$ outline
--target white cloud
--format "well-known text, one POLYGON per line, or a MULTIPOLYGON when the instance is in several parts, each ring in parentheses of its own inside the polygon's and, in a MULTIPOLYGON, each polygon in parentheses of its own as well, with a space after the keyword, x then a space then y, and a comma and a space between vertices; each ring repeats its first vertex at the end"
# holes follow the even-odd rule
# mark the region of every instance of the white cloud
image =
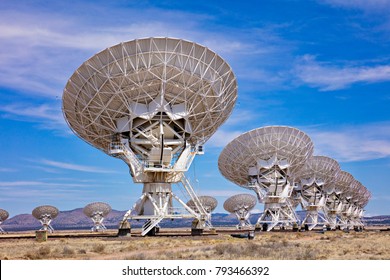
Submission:
POLYGON ((201 195, 216 197, 228 197, 239 194, 244 193, 245 193, 245 190, 243 188, 241 192, 239 189, 237 191, 223 190, 206 190, 201 192, 201 195))
POLYGON ((243 133, 243 131, 230 131, 222 129, 218 129, 216 133, 207 141, 207 147, 223 148, 224 147, 235 138, 243 133))
POLYGON ((0 172, 15 172, 18 170, 11 168, 0 168, 0 172))
POLYGON ((360 161, 376 159, 390 157, 390 122, 384 122, 382 123, 376 123, 353 126, 345 126, 329 130, 322 128, 313 129, 311 128, 303 130, 312 138, 315 148, 315 154, 320 155, 324 155, 332 157, 342 162, 360 161))
POLYGON ((53 130, 63 133, 70 133, 63 116, 59 104, 52 105, 46 104, 37 105, 17 103, 9 104, 8 105, 0 106, 0 112, 2 112, 2 117, 18 120, 26 122, 31 122, 38 123, 40 128, 46 129, 53 130))
POLYGON ((340 7, 344 8, 357 9, 362 10, 366 12, 375 12, 388 13, 388 12, 390 8, 390 0, 322 0, 323 3, 328 4, 335 7, 340 7))
POLYGON ((316 61, 315 57, 310 55, 305 55, 297 61, 293 72, 298 79, 312 87, 316 87, 323 91, 331 91, 346 88, 357 83, 373 83, 390 81, 390 65, 362 66, 338 66, 316 61))
POLYGON ((92 166, 78 165, 70 163, 54 161, 52 160, 43 159, 36 162, 43 164, 47 166, 63 169, 77 171, 85 172, 98 173, 117 173, 116 171, 104 169, 105 168, 94 167, 92 166))
POLYGON ((90 185, 86 184, 70 183, 52 183, 40 181, 5 181, 1 182, 0 180, 0 187, 22 187, 26 186, 31 187, 37 187, 35 186, 42 187, 89 187, 93 185, 90 185))
MULTIPOLYGON (((105 9, 94 9, 94 19, 86 15, 81 17, 76 14, 72 14, 71 10, 59 10, 53 13, 46 13, 35 7, 25 7, 21 9, 6 9, 0 10, 0 73, 0 82, 2 86, 20 90, 25 94, 38 95, 52 98, 61 94, 68 78, 79 65, 96 52, 118 43, 138 38, 158 36, 176 37, 194 41, 204 45, 224 57, 228 62, 236 64, 235 70, 247 71, 248 66, 241 61, 257 57, 262 60, 272 61, 273 55, 279 57, 287 55, 288 44, 276 34, 285 26, 266 26, 259 28, 236 30, 232 27, 220 26, 217 33, 213 17, 201 14, 194 14, 182 11, 155 9, 120 9, 111 6, 108 17, 105 9), (102 20, 97 21, 100 16, 102 20)), ((257 71, 257 79, 261 78, 262 82, 278 83, 280 79, 270 78, 275 76, 262 69, 257 71)), ((91 9, 90 5, 86 4, 79 9, 91 9)), ((247 77, 246 73, 239 76, 247 77)), ((254 71, 247 72, 253 75, 254 71)))

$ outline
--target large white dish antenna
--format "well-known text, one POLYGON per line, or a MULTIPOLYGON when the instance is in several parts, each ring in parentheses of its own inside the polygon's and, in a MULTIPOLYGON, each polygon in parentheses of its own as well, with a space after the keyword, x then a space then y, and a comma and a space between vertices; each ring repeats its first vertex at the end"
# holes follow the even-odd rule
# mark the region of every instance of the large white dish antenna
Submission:
POLYGON ((59 211, 56 207, 48 205, 42 205, 44 206, 39 206, 34 209, 33 208, 32 215, 41 222, 42 226, 41 230, 52 232, 54 231, 53 227, 50 224, 54 218, 55 219, 58 215, 59 211))
MULTIPOLYGON (((198 44, 180 39, 164 38, 148 38, 124 42, 106 49, 95 55, 82 64, 73 74, 66 85, 63 96, 63 110, 65 118, 74 132, 83 139, 92 145, 110 154, 108 149, 114 134, 119 133, 129 138, 130 143, 138 132, 151 124, 157 119, 162 118, 173 124, 171 130, 164 127, 163 131, 173 139, 180 139, 182 135, 192 145, 202 145, 230 115, 237 97, 237 86, 235 77, 230 67, 222 58, 212 51, 198 44)), ((139 139, 137 145, 148 146, 145 140, 154 141, 145 136, 144 144, 139 139)), ((151 131, 155 136, 159 131, 151 131)))
POLYGON ((229 180, 242 187, 249 189, 254 190, 258 196, 259 202, 264 203, 264 211, 257 222, 257 226, 263 225, 264 229, 270 230, 279 224, 284 225, 298 223, 298 218, 292 206, 290 199, 294 186, 292 177, 305 163, 308 158, 312 156, 313 150, 313 144, 310 138, 306 134, 299 130, 291 127, 281 126, 269 126, 252 130, 241 135, 234 139, 224 148, 219 157, 218 163, 219 169, 223 176, 229 180))
POLYGON ((238 226, 236 227, 240 229, 245 228, 251 228, 252 226, 249 220, 250 216, 250 212, 255 206, 257 202, 257 200, 255 196, 248 194, 238 194, 229 198, 225 201, 223 206, 225 210, 229 212, 230 213, 235 214, 239 222, 238 226))
MULTIPOLYGON (((214 197, 210 196, 198 196, 199 200, 203 206, 205 210, 209 213, 210 213, 213 211, 214 211, 218 204, 218 202, 214 197)), ((187 206, 188 206, 195 211, 197 211, 197 208, 195 203, 194 202, 192 199, 187 202, 187 206)))
POLYGON ((88 217, 91 218, 94 223, 94 225, 91 229, 91 231, 95 231, 95 232, 107 230, 104 224, 103 223, 104 218, 108 215, 111 210, 111 206, 109 204, 102 202, 94 202, 85 206, 83 210, 84 214, 88 217))
POLYGON ((314 146, 310 138, 303 132, 295 128, 283 126, 268 126, 266 127, 258 128, 245 133, 239 136, 232 141, 224 148, 219 157, 218 164, 220 172, 224 177, 238 185, 243 187, 247 186, 250 181, 248 174, 249 168, 258 166, 265 167, 275 165, 281 166, 288 165, 290 173, 294 173, 302 167, 308 158, 312 155, 314 146))
POLYGON ((146 234, 158 225, 162 218, 184 218, 184 215, 177 215, 172 200, 176 201, 189 212, 189 216, 199 220, 198 227, 202 227, 203 221, 211 217, 203 207, 184 174, 188 169, 195 155, 203 153, 203 145, 230 115, 237 99, 237 86, 236 79, 229 65, 218 55, 204 46, 181 39, 165 38, 146 38, 126 42, 110 47, 95 55, 81 65, 70 78, 64 90, 63 99, 63 112, 66 120, 73 131, 88 143, 110 155, 124 160, 129 166, 134 182, 144 184, 143 194, 134 207, 126 213, 123 222, 128 219, 147 219, 141 235, 146 234), (171 183, 180 182, 196 205, 198 211, 193 211, 178 197, 172 193, 171 183))
POLYGON ((341 212, 343 208, 344 199, 343 198, 344 192, 346 192, 354 180, 353 176, 349 173, 345 171, 340 171, 336 177, 334 184, 334 191, 328 195, 325 209, 327 218, 329 222, 330 229, 335 229, 339 224, 340 219, 338 216, 341 212))
POLYGON ((304 225, 311 231, 316 225, 329 225, 329 219, 325 208, 328 195, 334 191, 334 183, 340 171, 340 167, 338 162, 331 158, 323 156, 314 156, 307 160, 305 165, 297 173, 295 179, 298 181, 302 197, 302 206, 306 211, 306 215, 302 223, 304 225))

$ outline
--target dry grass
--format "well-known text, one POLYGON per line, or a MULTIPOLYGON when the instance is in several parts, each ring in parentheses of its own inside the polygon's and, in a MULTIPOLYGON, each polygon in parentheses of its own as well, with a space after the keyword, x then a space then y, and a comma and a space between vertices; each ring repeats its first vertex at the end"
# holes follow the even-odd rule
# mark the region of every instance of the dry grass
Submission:
POLYGON ((285 259, 300 260, 323 259, 390 259, 390 232, 383 232, 375 231, 345 233, 338 231, 322 234, 311 232, 294 233, 290 232, 274 232, 257 234, 254 240, 240 239, 234 238, 227 234, 222 234, 211 236, 192 237, 188 236, 180 237, 136 237, 114 238, 103 237, 83 238, 51 238, 46 242, 40 243, 32 239, 0 239, 0 259, 126 259, 130 260, 135 259, 139 260, 148 259, 272 259, 281 260, 285 259))

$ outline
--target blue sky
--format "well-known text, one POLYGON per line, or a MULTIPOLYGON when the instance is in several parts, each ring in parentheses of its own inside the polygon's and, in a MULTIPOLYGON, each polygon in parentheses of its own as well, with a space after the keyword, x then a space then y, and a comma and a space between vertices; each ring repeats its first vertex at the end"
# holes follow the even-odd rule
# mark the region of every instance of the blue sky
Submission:
POLYGON ((188 174, 199 194, 215 196, 219 201, 218 212, 224 212, 222 204, 229 196, 247 191, 225 180, 218 171, 217 162, 222 148, 231 140, 245 131, 267 125, 289 125, 305 131, 315 143, 315 154, 330 156, 339 161, 342 169, 349 172, 372 192, 373 198, 366 207, 368 215, 390 214, 390 187, 387 176, 390 170, 390 0, 258 1, 247 2, 227 1, 16 1, 2 0, 0 5, 0 206, 12 215, 31 212, 34 207, 43 204, 51 204, 64 211, 84 206, 93 201, 105 201, 118 210, 128 210, 141 194, 142 186, 133 183, 125 163, 110 157, 88 145, 72 133, 64 121, 61 110, 62 91, 68 79, 80 64, 100 50, 123 41, 152 36, 175 37, 194 41, 208 47, 223 57, 231 66, 238 80, 238 101, 231 117, 206 144, 206 154, 197 157, 188 174))

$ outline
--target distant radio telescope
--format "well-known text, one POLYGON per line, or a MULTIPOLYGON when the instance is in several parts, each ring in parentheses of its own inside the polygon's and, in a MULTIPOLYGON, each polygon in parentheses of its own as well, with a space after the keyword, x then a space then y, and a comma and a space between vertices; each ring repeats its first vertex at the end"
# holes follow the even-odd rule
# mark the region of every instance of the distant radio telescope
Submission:
POLYGON ((339 216, 339 220, 338 225, 343 229, 348 229, 352 227, 360 229, 364 226, 362 220, 364 213, 364 208, 367 204, 370 198, 371 198, 371 194, 365 186, 360 182, 355 179, 353 179, 340 195, 340 199, 342 202, 342 208, 341 212, 339 216))
POLYGON ((302 206, 306 211, 306 215, 302 223, 304 225, 310 230, 311 230, 318 225, 323 226, 328 226, 329 222, 327 217, 325 208, 328 195, 332 193, 334 189, 334 183, 340 170, 338 162, 331 158, 323 156, 314 156, 307 160, 303 168, 299 170, 295 178, 298 183, 302 198, 302 206))
POLYGON ((111 210, 111 206, 106 203, 102 202, 94 202, 85 206, 83 210, 84 214, 88 217, 92 219, 94 225, 91 229, 91 231, 96 231, 94 232, 103 231, 107 229, 103 223, 104 218, 108 215, 111 210))
POLYGON ((0 233, 2 234, 6 233, 1 227, 1 225, 4 221, 8 219, 9 215, 9 214, 6 210, 2 209, 0 209, 0 233))
POLYGON ((241 135, 234 139, 224 148, 219 157, 218 163, 219 169, 223 176, 229 180, 242 187, 255 191, 260 203, 264 203, 264 211, 257 222, 257 226, 261 226, 269 231, 277 225, 285 226, 289 224, 298 223, 299 220, 292 206, 291 199, 291 195, 294 188, 292 178, 292 174, 296 173, 305 163, 308 158, 312 156, 313 150, 313 144, 310 138, 306 134, 299 130, 291 127, 281 126, 269 126, 252 130, 241 135))
POLYGON ((196 154, 203 154, 203 145, 230 115, 235 104, 237 96, 237 86, 236 79, 229 65, 217 54, 205 47, 195 43, 179 39, 165 38, 146 38, 122 43, 108 48, 95 55, 82 64, 70 78, 64 90, 63 99, 63 112, 66 120, 73 132, 90 144, 111 156, 122 159, 129 167, 131 175, 135 183, 143 183, 144 187, 140 199, 124 216, 122 226, 129 219, 145 219, 142 236, 151 231, 165 218, 195 218, 198 222, 193 224, 193 233, 201 233, 210 215, 204 208, 184 174, 188 169, 196 154), (181 183, 185 191, 196 205, 196 211, 186 205, 172 190, 171 183, 181 183), (173 206, 173 199, 186 211, 180 213, 173 206))
POLYGON ((226 200, 223 206, 226 211, 230 213, 235 214, 239 222, 238 226, 236 227, 240 229, 245 228, 251 228, 252 226, 249 220, 250 216, 250 212, 255 206, 257 201, 255 196, 248 194, 238 194, 231 197, 226 200))
POLYGON ((367 189, 362 183, 358 182, 352 198, 350 202, 350 203, 352 207, 352 212, 350 217, 349 218, 349 222, 352 227, 356 228, 360 228, 364 226, 362 220, 364 213, 364 208, 367 204, 370 198, 371 198, 371 194, 367 189))
MULTIPOLYGON (((206 212, 210 214, 211 214, 212 211, 214 211, 218 204, 217 200, 213 197, 209 196, 199 196, 198 198, 206 212)), ((198 211, 196 205, 192 199, 187 202, 187 206, 189 207, 196 212, 198 211)), ((212 227, 211 220, 212 219, 208 219, 207 221, 206 219, 206 225, 210 228, 212 227)))
MULTIPOLYGON (((213 211, 214 211, 218 204, 217 200, 213 197, 209 196, 200 196, 198 197, 204 209, 209 213, 210 213, 213 211)), ((196 205, 192 199, 187 202, 187 206, 188 206, 195 211, 197 211, 197 209, 196 205)))
POLYGON ((39 206, 35 208, 32 212, 32 214, 35 218, 39 220, 42 226, 41 230, 49 231, 51 234, 54 230, 53 228, 50 224, 54 218, 55 219, 58 215, 59 211, 56 207, 47 205, 43 205, 45 206, 39 206))
POLYGON ((338 216, 341 214, 343 207, 343 196, 354 179, 352 175, 345 171, 340 171, 335 179, 333 192, 330 193, 326 202, 325 211, 327 215, 328 221, 331 229, 335 229, 339 224, 339 220, 338 216))

